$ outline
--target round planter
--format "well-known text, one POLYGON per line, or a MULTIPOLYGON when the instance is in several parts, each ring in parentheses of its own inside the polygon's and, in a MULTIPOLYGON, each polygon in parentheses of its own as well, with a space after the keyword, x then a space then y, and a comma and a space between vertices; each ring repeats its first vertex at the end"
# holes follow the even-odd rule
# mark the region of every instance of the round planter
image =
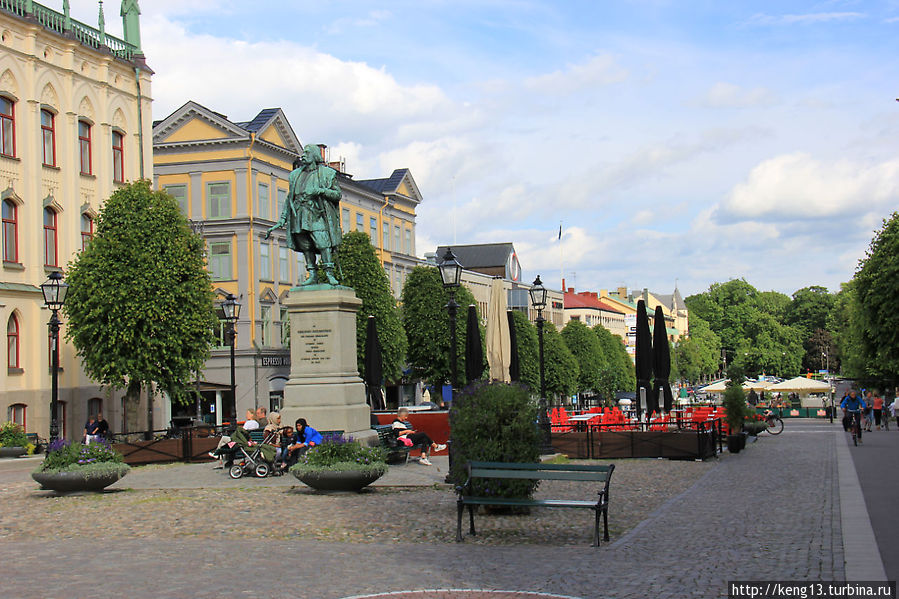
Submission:
POLYGON ((100 491, 112 484, 127 474, 126 470, 89 475, 82 472, 60 472, 56 473, 32 472, 32 478, 42 485, 43 490, 51 490, 61 493, 95 491, 100 491))
POLYGON ((294 476, 300 481, 316 490, 358 492, 379 478, 381 474, 359 471, 336 471, 308 472, 304 473, 293 471, 294 476))
POLYGON ((0 447, 0 458, 13 458, 18 457, 25 454, 27 450, 23 447, 0 447))

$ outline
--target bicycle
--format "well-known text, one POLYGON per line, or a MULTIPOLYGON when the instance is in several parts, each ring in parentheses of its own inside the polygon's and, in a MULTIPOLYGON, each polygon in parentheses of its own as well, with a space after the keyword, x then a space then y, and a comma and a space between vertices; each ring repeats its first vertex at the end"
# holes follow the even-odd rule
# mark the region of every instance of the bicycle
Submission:
POLYGON ((862 431, 861 428, 861 410, 845 410, 844 412, 848 414, 851 419, 852 424, 851 427, 852 438, 854 446, 856 446, 860 443, 862 443, 861 438, 862 431))
POLYGON ((766 432, 772 435, 778 435, 783 431, 784 427, 783 421, 780 417, 770 410, 766 410, 764 414, 765 420, 767 427, 766 432))

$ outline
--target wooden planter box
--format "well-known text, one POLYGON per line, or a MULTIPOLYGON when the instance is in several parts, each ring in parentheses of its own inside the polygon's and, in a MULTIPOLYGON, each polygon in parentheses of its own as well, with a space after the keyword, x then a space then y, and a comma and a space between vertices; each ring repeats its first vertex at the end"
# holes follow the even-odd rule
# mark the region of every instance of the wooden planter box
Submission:
POLYGON ((600 431, 584 432, 554 433, 552 439, 553 448, 573 458, 592 458, 597 459, 620 458, 637 458, 702 459, 716 455, 716 448, 710 432, 700 433, 693 431, 600 431))

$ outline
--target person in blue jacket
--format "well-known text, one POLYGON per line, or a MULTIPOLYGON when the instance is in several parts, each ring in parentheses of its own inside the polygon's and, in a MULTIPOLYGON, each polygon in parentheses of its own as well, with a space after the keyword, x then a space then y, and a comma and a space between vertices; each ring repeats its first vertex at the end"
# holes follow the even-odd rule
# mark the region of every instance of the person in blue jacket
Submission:
POLYGON ((856 390, 851 390, 848 396, 843 399, 840 406, 844 412, 844 417, 848 416, 858 428, 858 442, 861 442, 862 431, 861 422, 861 416, 866 407, 865 401, 857 396, 856 390))
POLYGON ((287 468, 296 464, 300 456, 310 448, 322 443, 322 435, 316 430, 308 425, 307 421, 303 418, 298 418, 295 423, 295 432, 290 443, 287 447, 288 454, 286 460, 287 468))

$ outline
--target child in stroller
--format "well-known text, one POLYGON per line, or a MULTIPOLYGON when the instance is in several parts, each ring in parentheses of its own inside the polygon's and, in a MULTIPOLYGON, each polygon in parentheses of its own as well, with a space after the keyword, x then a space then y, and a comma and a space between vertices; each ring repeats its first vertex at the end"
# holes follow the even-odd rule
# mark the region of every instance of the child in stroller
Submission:
POLYGON ((277 432, 268 432, 261 443, 256 443, 250 440, 247 432, 239 427, 231 437, 231 442, 219 448, 218 453, 225 462, 230 477, 237 480, 243 476, 253 474, 258 477, 263 478, 273 474, 280 474, 280 470, 274 466, 278 448, 271 443, 277 438, 277 432))

